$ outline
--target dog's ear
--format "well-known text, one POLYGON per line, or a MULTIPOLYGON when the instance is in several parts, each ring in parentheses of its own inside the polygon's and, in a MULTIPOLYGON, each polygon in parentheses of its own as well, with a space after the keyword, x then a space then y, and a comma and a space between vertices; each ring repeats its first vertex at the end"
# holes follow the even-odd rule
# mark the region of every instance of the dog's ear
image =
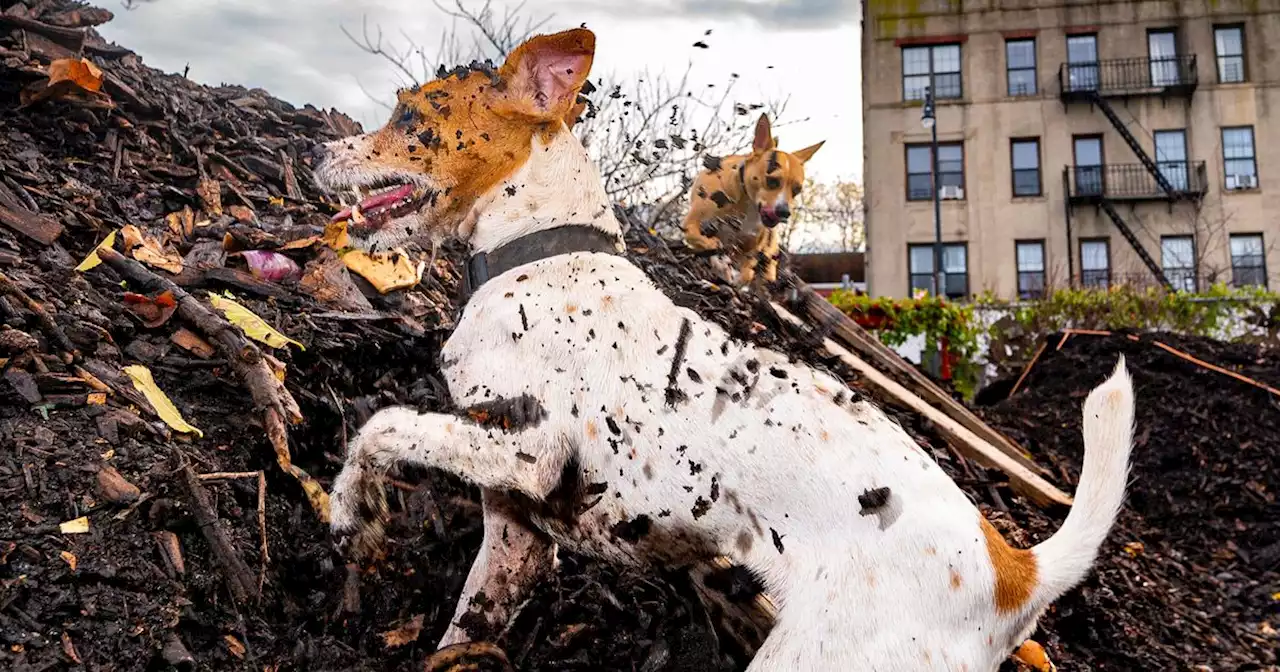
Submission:
POLYGON ((774 140, 771 133, 771 126, 766 114, 762 114, 756 124, 753 143, 753 151, 758 152, 763 152, 775 148, 774 140))
POLYGON ((500 104, 501 110, 541 120, 567 119, 576 102, 577 96, 590 71, 594 56, 595 34, 583 27, 549 35, 539 35, 521 44, 508 56, 499 73, 505 86, 500 104))
POLYGON ((820 141, 820 142, 792 153, 792 155, 799 159, 802 162, 806 162, 811 159, 814 154, 822 147, 825 141, 820 141))

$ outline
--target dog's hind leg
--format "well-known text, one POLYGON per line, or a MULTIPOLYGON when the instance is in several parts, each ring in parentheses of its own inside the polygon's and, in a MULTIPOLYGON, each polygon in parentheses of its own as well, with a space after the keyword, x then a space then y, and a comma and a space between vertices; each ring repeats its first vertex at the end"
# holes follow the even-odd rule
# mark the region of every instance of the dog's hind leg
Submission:
POLYGON ((520 414, 525 421, 507 430, 492 425, 482 418, 433 413, 420 414, 412 408, 394 407, 378 411, 359 431, 349 447, 344 467, 334 482, 331 500, 331 528, 340 549, 359 561, 379 550, 388 513, 381 477, 393 464, 404 463, 444 470, 483 488, 518 492, 540 501, 558 484, 570 452, 567 439, 555 429, 557 424, 541 421, 540 411, 520 414))
POLYGON ((514 615, 515 610, 529 595, 533 587, 555 567, 555 546, 544 534, 528 526, 519 506, 508 496, 495 490, 485 490, 483 494, 484 540, 468 576, 449 627, 439 643, 438 648, 470 641, 493 641, 514 615))

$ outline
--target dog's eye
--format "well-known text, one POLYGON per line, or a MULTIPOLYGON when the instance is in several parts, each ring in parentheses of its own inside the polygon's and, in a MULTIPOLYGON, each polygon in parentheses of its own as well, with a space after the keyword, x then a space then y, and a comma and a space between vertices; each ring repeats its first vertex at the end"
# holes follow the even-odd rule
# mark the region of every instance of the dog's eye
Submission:
POLYGON ((776 177, 768 177, 766 180, 766 186, 768 189, 775 190, 781 188, 781 180, 776 177))

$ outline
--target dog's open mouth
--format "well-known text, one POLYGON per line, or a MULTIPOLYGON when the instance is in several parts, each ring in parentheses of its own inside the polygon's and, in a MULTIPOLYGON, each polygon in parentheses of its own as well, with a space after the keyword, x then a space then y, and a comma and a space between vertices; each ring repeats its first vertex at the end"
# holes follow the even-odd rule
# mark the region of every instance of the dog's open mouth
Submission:
POLYGON ((348 222, 356 227, 375 230, 398 218, 414 213, 430 202, 434 202, 437 192, 422 186, 410 183, 396 183, 372 188, 352 187, 349 193, 341 197, 344 208, 331 218, 332 222, 348 222))

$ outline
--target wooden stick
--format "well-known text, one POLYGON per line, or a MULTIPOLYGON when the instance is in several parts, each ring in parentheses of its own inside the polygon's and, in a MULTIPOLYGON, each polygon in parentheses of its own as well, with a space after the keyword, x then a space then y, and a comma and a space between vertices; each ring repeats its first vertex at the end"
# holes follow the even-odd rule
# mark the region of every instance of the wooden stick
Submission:
POLYGON ((287 423, 297 424, 303 420, 297 403, 279 378, 275 376, 263 352, 231 324, 173 282, 157 275, 138 262, 127 258, 110 247, 98 249, 99 258, 126 280, 144 291, 170 291, 178 304, 177 315, 201 331, 224 356, 249 392, 255 404, 262 412, 267 436, 273 447, 280 468, 298 479, 322 522, 329 523, 329 506, 328 495, 314 478, 292 463, 287 434, 287 423))
POLYGON ((1168 352, 1209 370, 1228 376, 1245 383, 1262 389, 1280 398, 1280 390, 1250 378, 1204 361, 1159 341, 1153 341, 1154 345, 1168 352))
POLYGON ((1068 330, 1064 330, 1062 337, 1058 343, 1055 349, 1056 351, 1060 351, 1063 346, 1071 336, 1072 332, 1068 330))
POLYGON ((1014 396, 1025 380, 1036 363, 1047 347, 1047 340, 1040 345, 1033 357, 1024 369, 1006 398, 1014 396))
POLYGON ((192 515, 213 552, 215 559, 222 568, 229 588, 236 603, 246 603, 254 590, 254 584, 248 568, 232 543, 215 512, 208 493, 201 484, 194 471, 188 466, 182 466, 182 481, 185 486, 192 505, 192 515))
MULTIPOLYGON (((1071 505, 1072 498, 1051 484, 1037 473, 1026 467, 896 382, 828 337, 823 343, 824 347, 852 368, 876 388, 933 422, 941 435, 967 457, 989 468, 998 469, 1007 475, 1012 488, 1040 505, 1071 505)), ((804 324, 779 304, 772 304, 780 317, 799 326, 804 324)))
POLYGON ((4 273, 0 272, 0 294, 8 294, 18 300, 24 307, 35 315, 42 329, 54 344, 72 359, 65 363, 80 360, 80 353, 70 341, 65 334, 41 304, 30 297, 10 279, 4 273))
POLYGON ((1111 336, 1113 332, 1100 330, 1078 329, 1070 328, 1072 329, 1064 329, 1064 332, 1072 334, 1102 336, 1111 336))
POLYGON ((258 583, 258 595, 260 596, 265 580, 265 572, 270 559, 268 551, 268 543, 265 514, 266 479, 264 470, 250 472, 218 472, 198 475, 201 481, 245 479, 256 479, 258 487, 257 498, 257 514, 260 538, 260 554, 261 564, 258 583))
POLYGON ((1032 460, 1027 451, 984 422, 926 376, 800 280, 792 275, 789 279, 797 291, 800 302, 812 322, 820 324, 831 324, 834 338, 874 365, 878 370, 909 390, 963 427, 1019 464, 1027 470, 1047 476, 1050 472, 1032 460))

